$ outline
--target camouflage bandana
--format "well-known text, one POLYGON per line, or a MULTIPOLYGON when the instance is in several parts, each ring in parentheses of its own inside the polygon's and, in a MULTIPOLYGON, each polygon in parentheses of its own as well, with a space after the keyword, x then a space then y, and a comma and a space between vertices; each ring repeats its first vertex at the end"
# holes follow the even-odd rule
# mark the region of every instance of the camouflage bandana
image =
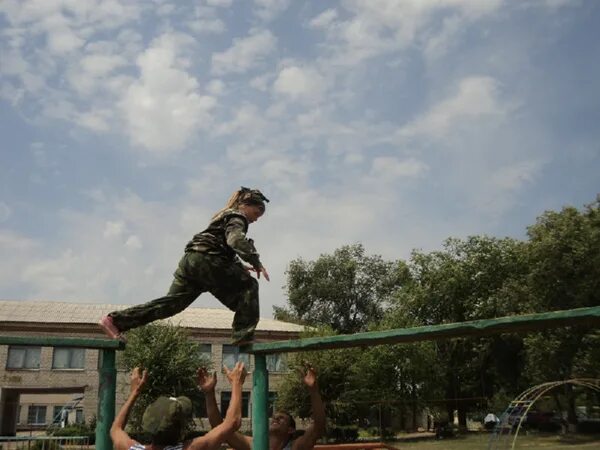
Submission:
POLYGON ((183 437, 186 425, 192 414, 192 405, 189 398, 182 396, 176 398, 162 396, 149 405, 144 412, 142 420, 142 427, 143 431, 151 436, 153 443, 162 445, 177 444, 183 437))
POLYGON ((268 203, 269 201, 260 190, 256 189, 250 189, 242 186, 240 189, 241 196, 240 197, 240 203, 245 204, 259 205, 265 208, 265 203, 268 203))

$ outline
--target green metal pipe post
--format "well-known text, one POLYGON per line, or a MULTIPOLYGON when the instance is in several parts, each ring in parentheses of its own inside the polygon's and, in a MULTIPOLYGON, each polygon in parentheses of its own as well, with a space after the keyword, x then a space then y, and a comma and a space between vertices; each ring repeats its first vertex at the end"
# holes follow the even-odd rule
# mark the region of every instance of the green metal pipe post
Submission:
POLYGON ((266 366, 266 354, 255 355, 255 368, 252 376, 253 380, 252 417, 253 450, 268 450, 269 446, 268 419, 268 372, 266 366))
POLYGON ((102 349, 102 363, 99 374, 98 409, 97 414, 96 437, 96 450, 112 450, 113 446, 110 436, 110 429, 114 420, 115 412, 116 379, 115 350, 109 349, 102 349))

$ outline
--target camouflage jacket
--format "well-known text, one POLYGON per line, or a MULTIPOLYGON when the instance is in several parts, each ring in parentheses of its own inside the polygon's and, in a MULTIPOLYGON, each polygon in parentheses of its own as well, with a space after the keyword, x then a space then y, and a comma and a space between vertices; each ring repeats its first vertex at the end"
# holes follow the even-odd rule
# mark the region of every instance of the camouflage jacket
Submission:
POLYGON ((257 250, 254 245, 253 240, 246 237, 249 225, 246 217, 234 209, 229 209, 224 211, 212 220, 207 228, 203 231, 195 235, 192 239, 186 246, 185 252, 194 251, 225 256, 234 260, 236 255, 257 269, 262 267, 257 250))

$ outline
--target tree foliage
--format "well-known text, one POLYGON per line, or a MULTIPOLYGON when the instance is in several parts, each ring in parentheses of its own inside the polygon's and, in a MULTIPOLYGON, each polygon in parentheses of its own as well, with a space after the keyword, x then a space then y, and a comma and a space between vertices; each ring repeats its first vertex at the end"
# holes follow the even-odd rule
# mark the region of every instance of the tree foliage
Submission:
POLYGON ((199 367, 209 367, 211 362, 202 356, 198 344, 189 338, 188 333, 184 328, 168 324, 153 323, 128 332, 128 343, 124 351, 120 353, 119 366, 129 371, 135 367, 148 369, 148 380, 130 415, 129 426, 134 433, 141 433, 141 418, 146 407, 160 396, 188 396, 196 407, 202 400, 196 384, 196 372, 199 367))
POLYGON ((338 333, 352 333, 366 330, 369 322, 379 322, 383 317, 384 309, 390 297, 400 286, 407 273, 403 264, 399 261, 391 262, 383 260, 380 255, 367 255, 364 248, 361 244, 340 247, 331 254, 323 254, 314 261, 292 260, 287 270, 287 291, 288 303, 287 308, 275 307, 275 318, 318 326, 330 327, 338 333))
MULTIPOLYGON (((295 260, 290 263, 287 283, 288 305, 276 311, 276 317, 314 326, 328 326, 331 332, 343 333, 485 319, 517 314, 600 305, 600 205, 597 201, 581 210, 571 207, 544 213, 528 229, 527 240, 481 236, 448 239, 440 250, 430 252, 414 251, 408 261, 386 261, 378 256, 367 256, 361 244, 346 246, 313 261, 295 260)), ((349 422, 356 421, 365 412, 358 406, 363 399, 374 400, 393 399, 405 405, 400 414, 413 414, 408 405, 429 406, 435 398, 446 398, 444 408, 449 416, 458 409, 459 422, 465 426, 467 413, 483 406, 477 402, 457 402, 459 398, 486 398, 488 407, 501 405, 531 385, 580 376, 597 377, 600 372, 600 332, 579 327, 552 330, 525 335, 507 334, 484 338, 465 338, 400 346, 386 346, 350 351, 311 352, 301 356, 318 366, 324 376, 328 399, 338 405, 353 405, 329 410, 330 417, 349 422)), ((305 414, 308 403, 301 386, 290 378, 281 401, 289 408, 305 414)), ((570 422, 576 421, 574 393, 567 388, 564 393, 570 422)))

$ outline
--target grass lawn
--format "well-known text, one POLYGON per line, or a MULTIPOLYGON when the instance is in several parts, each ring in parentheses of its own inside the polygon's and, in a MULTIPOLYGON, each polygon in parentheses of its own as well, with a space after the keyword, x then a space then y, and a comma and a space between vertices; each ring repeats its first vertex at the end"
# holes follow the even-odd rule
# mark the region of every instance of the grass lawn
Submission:
MULTIPOLYGON (((574 450, 600 450, 600 435, 568 435, 564 436, 556 435, 522 435, 520 433, 515 446, 515 449, 574 450)), ((415 442, 394 442, 390 444, 400 450, 488 450, 489 435, 485 434, 472 434, 466 436, 448 439, 419 441, 415 442)), ((502 450, 511 448, 512 439, 507 446, 503 440, 496 443, 495 449, 502 450)))

